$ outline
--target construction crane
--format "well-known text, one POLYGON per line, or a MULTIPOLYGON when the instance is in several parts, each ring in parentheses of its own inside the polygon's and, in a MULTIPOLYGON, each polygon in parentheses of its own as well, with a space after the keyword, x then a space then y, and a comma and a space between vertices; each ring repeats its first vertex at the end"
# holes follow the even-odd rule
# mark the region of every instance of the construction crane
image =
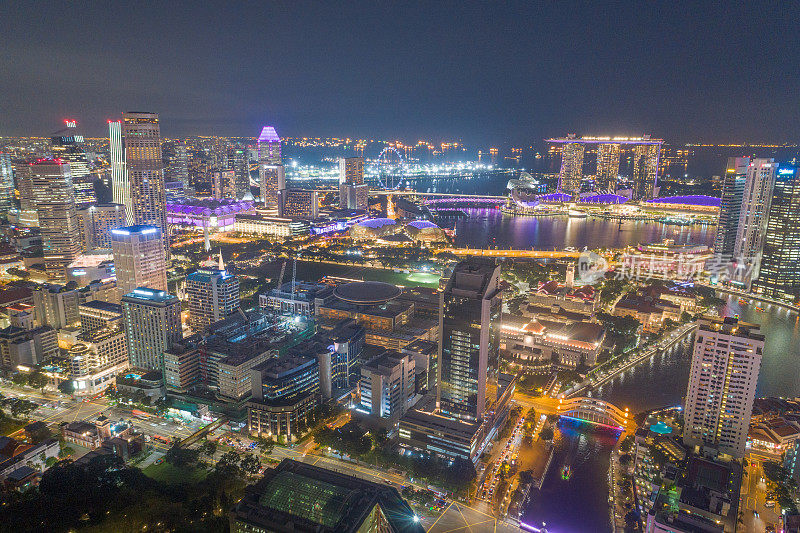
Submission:
POLYGON ((296 288, 295 290, 296 284, 296 256, 293 260, 292 284, 292 297, 293 307, 294 305, 295 298, 296 288))
POLYGON ((287 261, 284 261, 282 265, 276 288, 277 288, 279 291, 282 284, 285 272, 287 261))

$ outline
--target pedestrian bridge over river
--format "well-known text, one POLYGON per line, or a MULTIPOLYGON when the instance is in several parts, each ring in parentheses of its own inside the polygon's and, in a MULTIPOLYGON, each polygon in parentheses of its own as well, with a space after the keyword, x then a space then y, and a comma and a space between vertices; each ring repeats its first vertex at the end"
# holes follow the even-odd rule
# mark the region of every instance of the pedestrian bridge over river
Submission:
POLYGON ((604 425, 619 428, 625 430, 633 423, 632 417, 627 408, 623 410, 610 403, 597 398, 583 397, 574 397, 570 398, 560 398, 557 411, 558 416, 571 418, 595 424, 604 425))

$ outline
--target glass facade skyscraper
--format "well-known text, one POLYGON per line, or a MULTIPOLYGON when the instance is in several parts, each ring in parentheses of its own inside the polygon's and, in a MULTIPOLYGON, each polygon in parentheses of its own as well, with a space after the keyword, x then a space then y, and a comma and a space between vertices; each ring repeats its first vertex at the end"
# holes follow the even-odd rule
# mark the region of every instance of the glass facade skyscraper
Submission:
POLYGON ((62 282, 66 280, 66 267, 79 256, 83 250, 80 221, 77 212, 69 163, 61 160, 40 160, 30 166, 33 196, 37 211, 42 238, 44 259, 46 272, 51 279, 62 282))
POLYGON ((747 157, 730 157, 728 161, 725 177, 723 177, 721 202, 719 219, 714 246, 714 254, 718 261, 728 262, 733 258, 744 191, 747 168, 751 159, 747 157))
POLYGON ((736 281, 749 289, 752 281, 758 277, 767 222, 775 181, 777 165, 773 159, 752 159, 747 168, 743 198, 740 211, 734 253, 738 269, 736 276, 736 281))
POLYGON ((754 291, 768 296, 796 304, 800 299, 800 178, 798 167, 780 166, 777 171, 764 239, 762 258, 759 276, 752 287, 754 291))
POLYGON ((275 206, 279 204, 279 191, 285 189, 285 175, 281 157, 281 142, 273 126, 264 126, 258 139, 258 154, 261 200, 265 206, 275 206))
POLYGON ((496 401, 501 307, 502 301, 499 286, 500 267, 491 260, 471 258, 459 263, 440 298, 440 324, 441 338, 439 360, 440 376, 437 391, 437 403, 442 413, 464 421, 474 422, 483 419, 487 405, 496 401))
POLYGON ((158 114, 145 112, 125 112, 123 116, 122 129, 125 162, 131 198, 134 225, 151 225, 159 227, 167 256, 169 256, 169 236, 166 221, 166 202, 159 120, 158 114))

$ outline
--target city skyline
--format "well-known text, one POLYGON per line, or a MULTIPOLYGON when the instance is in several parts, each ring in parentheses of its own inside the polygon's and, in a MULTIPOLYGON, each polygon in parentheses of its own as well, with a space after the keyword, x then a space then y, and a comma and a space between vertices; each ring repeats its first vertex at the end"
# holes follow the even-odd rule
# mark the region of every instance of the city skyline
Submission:
POLYGON ((176 19, 180 11, 154 13, 151 7, 115 9, 111 14, 102 6, 89 7, 85 13, 58 12, 59 23, 39 32, 36 26, 54 18, 43 5, 35 17, 21 6, 7 6, 2 12, 10 27, 7 52, 0 60, 7 74, 0 83, 7 97, 0 107, 2 136, 52 132, 52 117, 80 116, 88 135, 100 135, 104 123, 124 109, 154 109, 162 114, 165 137, 198 134, 243 135, 268 122, 288 135, 348 136, 398 138, 462 138, 467 142, 520 144, 562 131, 634 135, 649 130, 664 138, 682 140, 788 142, 800 121, 796 106, 791 105, 791 75, 799 52, 785 8, 774 4, 739 8, 698 1, 693 9, 642 6, 634 11, 588 4, 572 11, 555 6, 410 6, 402 8, 353 4, 343 7, 298 5, 284 10, 248 5, 225 8, 193 5, 193 17, 176 19), (171 51, 160 58, 135 55, 119 32, 126 19, 153 19, 142 35, 157 49, 171 51), (768 33, 738 22, 756 13, 771 24, 768 33), (268 33, 279 46, 253 47, 268 33), (763 70, 759 76, 749 75, 754 67, 763 70), (208 25, 218 26, 219 31, 207 32, 208 25))

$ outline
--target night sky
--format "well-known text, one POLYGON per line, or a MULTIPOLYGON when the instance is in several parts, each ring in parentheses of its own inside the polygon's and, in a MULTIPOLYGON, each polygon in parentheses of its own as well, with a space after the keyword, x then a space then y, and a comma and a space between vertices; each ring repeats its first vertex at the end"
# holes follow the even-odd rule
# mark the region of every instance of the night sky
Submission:
POLYGON ((674 141, 798 141, 800 123, 800 3, 793 1, 734 5, 730 2, 551 2, 540 8, 530 3, 432 1, 417 4, 413 2, 225 3, 134 2, 130 8, 121 3, 3 2, 0 13, 0 135, 45 135, 59 128, 61 118, 76 118, 87 135, 104 135, 106 121, 129 109, 160 112, 164 136, 207 134, 255 136, 262 124, 274 124, 282 135, 373 137, 408 141, 458 139, 473 143, 532 143, 546 136, 575 132, 583 134, 651 134, 674 141))

